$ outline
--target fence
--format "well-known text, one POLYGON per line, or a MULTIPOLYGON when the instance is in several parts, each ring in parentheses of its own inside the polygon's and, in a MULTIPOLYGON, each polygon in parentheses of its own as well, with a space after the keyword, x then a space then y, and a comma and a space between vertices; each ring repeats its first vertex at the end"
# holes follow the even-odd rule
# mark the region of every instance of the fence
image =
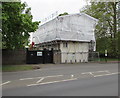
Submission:
POLYGON ((49 51, 51 50, 30 50, 26 51, 26 49, 13 50, 9 50, 3 49, 2 52, 2 65, 13 65, 24 64, 28 63, 26 64, 38 64, 42 63, 40 64, 49 63, 53 63, 53 50, 49 51))
POLYGON ((2 49, 2 65, 10 65, 21 64, 25 64, 26 62, 26 50, 24 49, 14 50, 10 50, 2 49))
POLYGON ((100 60, 99 52, 89 52, 89 54, 88 61, 91 62, 99 62, 100 60))
POLYGON ((45 50, 28 50, 26 56, 26 63, 29 64, 42 64, 49 63, 53 63, 53 50, 49 50, 43 49, 45 50))
POLYGON ((52 51, 47 50, 39 51, 41 50, 31 51, 27 51, 27 53, 25 49, 15 50, 7 50, 3 49, 2 52, 2 65, 7 65, 20 64, 24 64, 29 63, 27 64, 38 63, 74 63, 89 62, 99 62, 100 60, 99 56, 99 52, 75 52, 77 53, 71 52, 72 53, 68 52, 70 53, 66 52, 62 52, 59 50, 53 50, 55 51, 51 50, 52 51), (42 51, 43 55, 41 54, 42 51), (42 57, 40 56, 42 55, 42 57))

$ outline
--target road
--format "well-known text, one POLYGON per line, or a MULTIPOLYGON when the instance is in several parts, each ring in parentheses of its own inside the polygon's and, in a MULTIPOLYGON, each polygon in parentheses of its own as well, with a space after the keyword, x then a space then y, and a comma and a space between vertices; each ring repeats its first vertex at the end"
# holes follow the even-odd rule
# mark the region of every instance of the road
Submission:
POLYGON ((118 64, 113 64, 107 63, 107 64, 87 63, 82 63, 80 64, 62 64, 45 67, 41 68, 42 69, 32 71, 12 72, 7 72, 3 73, 3 81, 1 85, 3 89, 2 90, 3 96, 118 96, 118 73, 119 75, 118 68, 118 64))

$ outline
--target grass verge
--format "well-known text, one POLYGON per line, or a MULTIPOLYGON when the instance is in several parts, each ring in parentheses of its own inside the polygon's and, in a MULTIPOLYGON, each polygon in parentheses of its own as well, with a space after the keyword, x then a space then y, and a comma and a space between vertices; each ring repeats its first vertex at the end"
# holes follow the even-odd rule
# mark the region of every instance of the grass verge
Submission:
POLYGON ((115 58, 100 58, 100 61, 105 61, 107 59, 107 61, 119 61, 119 60, 115 58))
POLYGON ((4 65, 6 66, 2 66, 0 69, 1 70, 3 71, 1 72, 6 72, 19 71, 32 70, 33 70, 33 66, 20 65, 4 65))
POLYGON ((119 59, 115 58, 93 58, 91 61, 103 62, 107 62, 105 61, 110 62, 115 62, 120 61, 119 59))

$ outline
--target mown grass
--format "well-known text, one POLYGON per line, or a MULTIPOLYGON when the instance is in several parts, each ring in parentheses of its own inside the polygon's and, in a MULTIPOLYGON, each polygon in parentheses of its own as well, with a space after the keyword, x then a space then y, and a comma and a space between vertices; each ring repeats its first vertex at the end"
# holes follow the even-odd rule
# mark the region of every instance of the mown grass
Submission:
POLYGON ((90 61, 99 61, 97 62, 102 61, 100 62, 105 61, 120 61, 120 60, 119 60, 115 58, 94 58, 90 61))
POLYGON ((6 66, 2 66, 0 69, 3 71, 1 72, 6 72, 19 71, 32 70, 33 70, 33 67, 32 66, 20 65, 4 65, 6 66))
POLYGON ((118 59, 114 58, 100 58, 100 61, 106 61, 104 60, 111 61, 120 61, 118 59))

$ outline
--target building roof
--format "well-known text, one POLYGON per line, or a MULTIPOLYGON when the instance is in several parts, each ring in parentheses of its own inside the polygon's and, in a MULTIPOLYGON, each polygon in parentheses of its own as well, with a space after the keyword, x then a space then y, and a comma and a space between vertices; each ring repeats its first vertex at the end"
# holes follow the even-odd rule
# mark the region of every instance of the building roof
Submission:
POLYGON ((34 37, 33 41, 37 44, 45 42, 49 42, 55 40, 56 40, 77 41, 90 42, 91 40, 95 41, 95 36, 94 31, 96 24, 98 20, 84 13, 76 13, 78 14, 73 14, 61 16, 57 16, 57 17, 44 24, 43 23, 35 33, 34 31, 33 37, 34 37))

